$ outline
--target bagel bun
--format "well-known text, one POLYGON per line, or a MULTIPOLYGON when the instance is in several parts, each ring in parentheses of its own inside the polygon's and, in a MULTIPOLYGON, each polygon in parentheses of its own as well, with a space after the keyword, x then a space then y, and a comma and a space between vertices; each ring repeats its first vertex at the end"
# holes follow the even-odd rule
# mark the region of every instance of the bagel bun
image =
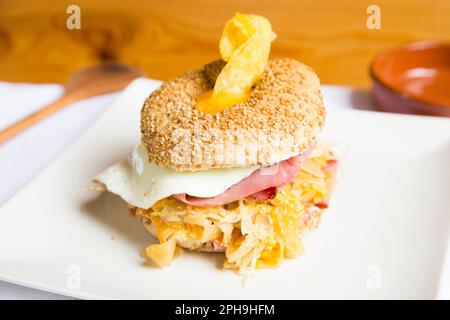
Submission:
POLYGON ((215 80, 223 67, 224 61, 217 61, 207 65, 203 69, 191 71, 165 82, 147 98, 141 111, 141 122, 142 142, 147 149, 149 161, 158 165, 180 171, 192 171, 222 168, 256 166, 265 167, 310 150, 314 146, 318 134, 324 125, 325 111, 318 77, 311 68, 293 59, 284 58, 269 61, 261 77, 253 87, 248 100, 234 105, 216 114, 206 114, 195 108, 198 98, 214 87, 215 80))

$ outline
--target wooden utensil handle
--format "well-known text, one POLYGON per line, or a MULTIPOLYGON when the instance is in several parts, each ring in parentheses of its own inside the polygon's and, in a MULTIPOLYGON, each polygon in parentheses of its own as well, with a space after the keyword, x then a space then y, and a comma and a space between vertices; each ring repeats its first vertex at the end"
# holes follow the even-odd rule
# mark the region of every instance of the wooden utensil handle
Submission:
POLYGON ((73 99, 63 94, 59 99, 43 108, 31 114, 19 121, 8 127, 0 132, 0 145, 8 140, 21 132, 34 124, 48 117, 65 106, 73 102, 73 99))

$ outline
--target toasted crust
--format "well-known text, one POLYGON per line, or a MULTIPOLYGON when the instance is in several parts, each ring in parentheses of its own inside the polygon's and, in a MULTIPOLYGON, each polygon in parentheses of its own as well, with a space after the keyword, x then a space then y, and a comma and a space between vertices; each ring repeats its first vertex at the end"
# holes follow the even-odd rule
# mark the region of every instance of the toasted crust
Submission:
POLYGON ((267 166, 309 150, 314 144, 318 133, 324 124, 325 110, 318 77, 311 68, 293 59, 276 59, 269 62, 261 78, 255 85, 247 101, 235 105, 214 115, 203 113, 195 109, 196 99, 207 91, 213 89, 214 82, 224 63, 219 61, 208 65, 203 69, 189 72, 166 82, 148 97, 141 112, 141 123, 142 141, 146 145, 150 162, 179 171, 190 171, 241 166, 267 166))

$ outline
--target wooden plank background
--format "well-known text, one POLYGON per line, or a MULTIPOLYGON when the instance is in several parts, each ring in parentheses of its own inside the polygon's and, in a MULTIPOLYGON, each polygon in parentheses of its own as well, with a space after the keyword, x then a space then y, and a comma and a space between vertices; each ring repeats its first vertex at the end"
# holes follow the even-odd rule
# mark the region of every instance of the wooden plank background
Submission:
POLYGON ((69 75, 79 68, 95 64, 105 60, 118 60, 141 67, 149 77, 165 79, 192 68, 199 67, 211 60, 219 57, 218 43, 223 25, 236 11, 261 14, 269 18, 278 37, 273 46, 272 57, 286 56, 294 57, 311 66, 317 71, 323 83, 366 87, 370 85, 368 67, 375 54, 393 45, 416 40, 431 39, 450 40, 450 0, 358 0, 274 0, 119 0, 79 0, 75 1, 39 0, 0 0, 0 81, 47 82, 64 82, 69 75), (66 25, 66 7, 72 3, 81 7, 81 30, 67 30, 66 25), (367 7, 374 2, 381 8, 381 30, 370 30, 366 27, 367 7))

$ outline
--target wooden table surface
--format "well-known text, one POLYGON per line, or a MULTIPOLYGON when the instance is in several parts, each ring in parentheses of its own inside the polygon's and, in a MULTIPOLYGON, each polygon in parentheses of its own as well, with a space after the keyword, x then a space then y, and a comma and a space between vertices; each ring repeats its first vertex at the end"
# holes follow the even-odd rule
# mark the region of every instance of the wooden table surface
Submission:
POLYGON ((272 57, 293 57, 313 67, 319 75, 323 83, 365 87, 370 86, 368 67, 375 54, 389 47, 406 42, 427 39, 450 40, 450 0, 327 0, 323 1, 303 0, 146 0, 79 0, 75 1, 39 0, 0 0, 0 81, 35 82, 63 82, 77 69, 107 60, 116 60, 141 67, 150 78, 166 79, 189 69, 195 68, 219 57, 218 43, 224 23, 236 12, 261 14, 269 18, 278 37, 272 48, 272 57), (75 3, 81 8, 81 30, 69 30, 66 26, 67 6, 75 3), (368 5, 375 3, 381 8, 381 30, 369 30, 366 25, 368 5))

